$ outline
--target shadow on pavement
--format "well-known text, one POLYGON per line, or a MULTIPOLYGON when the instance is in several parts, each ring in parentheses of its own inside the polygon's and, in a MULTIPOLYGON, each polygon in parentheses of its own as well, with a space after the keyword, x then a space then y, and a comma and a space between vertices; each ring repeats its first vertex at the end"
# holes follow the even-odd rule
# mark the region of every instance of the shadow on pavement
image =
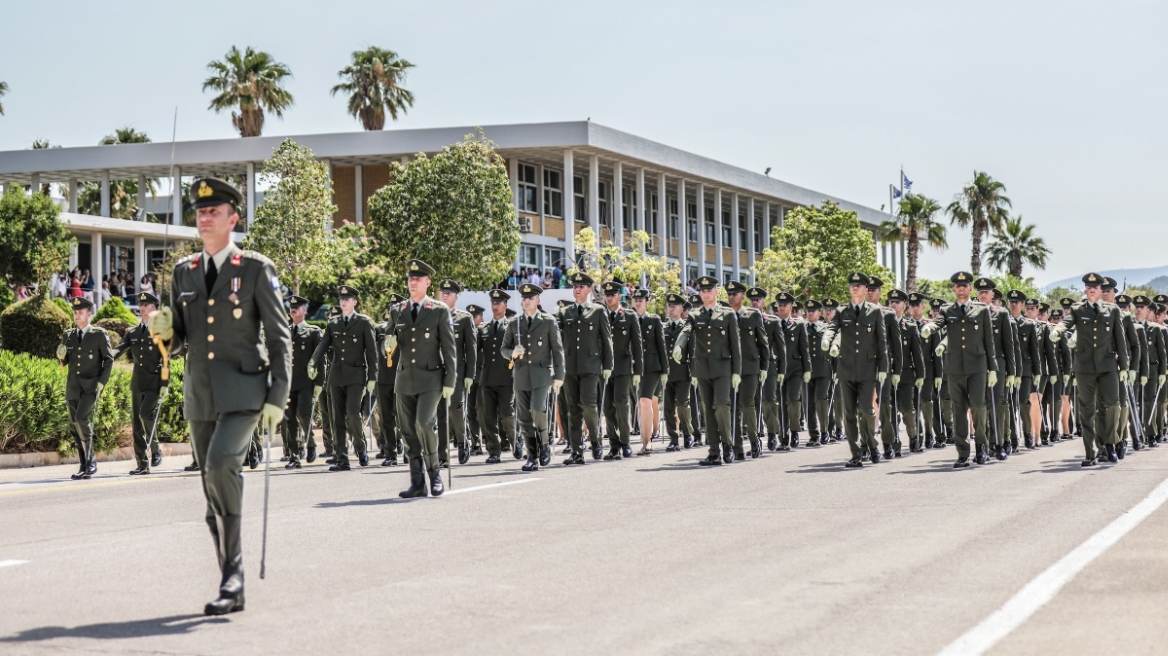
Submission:
MULTIPOLYGON (((803 465, 798 469, 786 470, 786 473, 797 474, 801 474, 829 472, 851 471, 843 466, 843 462, 836 464, 819 464, 803 465)), ((872 465, 865 464, 864 468, 859 468, 860 471, 872 465)))
MULTIPOLYGON (((532 472, 524 472, 517 467, 522 465, 518 465, 515 469, 501 471, 478 473, 474 474, 466 473, 460 473, 459 468, 455 468, 454 477, 461 479, 472 479, 482 477, 503 477, 528 475, 532 472)), ((540 467, 541 470, 551 468, 552 465, 540 467)))
POLYGON ((219 624, 231 622, 225 617, 207 617, 201 614, 189 614, 122 622, 99 623, 74 627, 52 626, 29 629, 15 635, 0 637, 0 643, 45 641, 60 638, 116 639, 140 637, 179 635, 189 633, 192 629, 207 624, 219 624))
POLYGON ((1051 468, 1043 468, 1023 471, 1019 473, 1026 474, 1040 473, 1045 474, 1075 472, 1080 472, 1094 470, 1106 469, 1102 461, 1098 466, 1085 468, 1081 466, 1077 460, 1070 463, 1051 468))
MULTIPOLYGON (((667 464, 660 467, 650 468, 644 468, 636 469, 637 472, 660 472, 673 471, 719 469, 719 467, 709 467, 698 465, 696 461, 667 464)), ((730 467, 735 466, 731 463, 730 467)), ((726 464, 721 467, 726 467, 726 464)))

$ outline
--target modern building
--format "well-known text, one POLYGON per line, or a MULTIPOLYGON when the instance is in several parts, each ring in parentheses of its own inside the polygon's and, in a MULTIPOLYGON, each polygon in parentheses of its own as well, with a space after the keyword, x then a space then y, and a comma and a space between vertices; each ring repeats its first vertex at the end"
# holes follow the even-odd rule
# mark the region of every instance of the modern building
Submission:
MULTIPOLYGON (((643 230, 652 236, 647 250, 678 263, 688 280, 707 273, 726 280, 746 275, 769 241, 772 227, 781 225, 790 209, 831 200, 856 213, 865 227, 873 231, 888 214, 588 121, 487 126, 482 129, 506 161, 523 239, 514 265, 546 270, 567 264, 581 229, 588 226, 603 239, 626 245, 633 230, 643 230)), ((195 231, 182 225, 182 196, 148 200, 141 191, 137 201, 169 225, 110 218, 111 180, 137 179, 142 191, 146 179, 171 179, 171 187, 181 189, 182 181, 205 175, 236 176, 245 181, 248 225, 259 201, 255 174, 286 136, 0 152, 0 184, 41 185, 54 182, 69 188, 70 208, 61 216, 80 240, 75 262, 97 277, 111 270, 144 272, 149 262, 160 260, 164 240, 192 239, 195 231), (101 216, 77 215, 78 186, 87 180, 101 183, 101 216)), ((291 136, 330 166, 336 209, 334 225, 365 220, 370 195, 389 181, 391 164, 421 153, 436 153, 477 130, 474 126, 291 136)), ((905 244, 877 244, 879 261, 903 279, 905 244)))

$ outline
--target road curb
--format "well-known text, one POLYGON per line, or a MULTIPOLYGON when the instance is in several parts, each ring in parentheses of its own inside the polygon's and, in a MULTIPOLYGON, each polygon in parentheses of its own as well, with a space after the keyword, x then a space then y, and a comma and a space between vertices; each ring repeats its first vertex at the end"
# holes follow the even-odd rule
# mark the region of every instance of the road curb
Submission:
MULTIPOLYGON (((0 454, 0 469, 20 468, 79 463, 79 457, 75 454, 67 456, 62 456, 56 452, 33 452, 35 453, 0 454)), ((96 461, 101 462, 131 460, 135 459, 133 447, 120 447, 109 452, 100 452, 96 454, 96 461)), ((160 450, 164 456, 185 456, 191 454, 191 443, 169 443, 159 442, 160 450)))

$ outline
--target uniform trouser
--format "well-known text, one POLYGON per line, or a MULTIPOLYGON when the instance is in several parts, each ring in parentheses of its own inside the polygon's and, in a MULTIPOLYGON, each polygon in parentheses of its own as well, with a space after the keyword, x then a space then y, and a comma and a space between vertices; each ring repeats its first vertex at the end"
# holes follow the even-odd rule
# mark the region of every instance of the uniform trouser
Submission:
POLYGON ((299 462, 299 452, 302 444, 301 435, 308 436, 311 432, 311 416, 313 393, 313 387, 309 386, 298 390, 291 390, 286 405, 283 426, 283 432, 285 447, 285 453, 292 462, 299 462))
POLYGON ((422 460, 427 469, 436 469, 439 465, 438 447, 439 443, 437 412, 442 393, 440 389, 414 394, 396 393, 396 404, 399 428, 402 434, 405 445, 405 457, 410 460, 422 460))
POLYGON ((812 440, 825 439, 829 433, 829 404, 833 404, 838 401, 832 399, 831 395, 833 384, 830 376, 812 377, 810 382, 809 391, 813 405, 808 417, 808 431, 812 440))
POLYGON ((799 430, 802 423, 803 400, 803 390, 805 385, 802 379, 802 372, 787 373, 783 382, 779 385, 781 398, 785 401, 785 416, 780 415, 780 419, 785 419, 786 423, 782 428, 781 440, 784 445, 790 441, 791 433, 799 430))
MULTIPOLYGON (((321 393, 318 398, 318 407, 320 408, 322 421, 321 420, 322 438, 326 453, 332 454, 335 445, 334 434, 333 416, 330 398, 331 394, 327 386, 321 393)), ((313 436, 309 434, 308 443, 313 445, 314 441, 313 436)))
POLYGON ((691 424, 695 434, 702 433, 705 429, 705 418, 702 412, 702 404, 697 386, 693 385, 691 380, 691 401, 690 406, 691 424))
POLYGON ((1056 439, 1062 434, 1062 419, 1063 397, 1066 393, 1066 387, 1060 376, 1056 382, 1049 386, 1051 390, 1051 432, 1056 439))
POLYGON ((1130 423, 1130 416, 1132 412, 1129 402, 1128 393, 1131 388, 1126 384, 1121 382, 1119 392, 1119 416, 1116 423, 1115 430, 1115 435, 1112 443, 1117 444, 1125 441, 1127 435, 1131 432, 1130 423))
MULTIPOLYGON (((987 417, 989 438, 998 446, 1003 446, 1010 441, 1012 420, 1009 396, 1010 392, 1006 387, 1006 376, 1002 375, 998 378, 992 392, 992 412, 987 417)), ((1005 371, 1005 360, 998 361, 999 371, 1005 371)))
POLYGON ((1150 376, 1147 384, 1143 386, 1142 392, 1142 397, 1143 411, 1141 419, 1145 436, 1148 437, 1154 436, 1156 432, 1155 419, 1155 410, 1156 404, 1160 390, 1158 380, 1156 376, 1150 376))
POLYGON ((538 459, 549 432, 549 416, 547 411, 551 386, 543 386, 528 390, 515 390, 516 406, 519 424, 523 435, 529 459, 538 459))
POLYGON ((601 382, 601 376, 597 374, 566 375, 562 391, 567 400, 568 411, 567 430, 573 456, 583 454, 583 428, 587 424, 590 445, 595 447, 600 444, 598 398, 601 382))
POLYGON ((375 388, 378 412, 380 417, 378 429, 378 440, 380 448, 384 449, 387 459, 392 458, 396 459, 398 439, 395 387, 395 381, 388 384, 379 383, 375 388))
POLYGON ((480 389, 481 396, 480 400, 483 417, 482 428, 488 454, 494 456, 499 456, 504 444, 508 445, 512 444, 515 436, 513 401, 514 392, 512 386, 485 386, 480 389))
POLYGON ((942 383, 939 391, 941 400, 940 405, 940 410, 938 414, 938 419, 940 423, 938 427, 939 431, 948 434, 953 432, 954 417, 953 412, 952 397, 949 390, 948 376, 942 377, 942 383))
POLYGON ((688 378, 678 381, 668 381, 664 388, 663 397, 665 427, 670 439, 670 445, 678 445, 679 439, 678 426, 680 422, 681 435, 691 437, 693 433, 690 410, 690 403, 691 387, 690 380, 688 378))
POLYGON ((987 372, 964 375, 949 375, 948 381, 953 414, 955 442, 959 459, 968 458, 970 453, 969 439, 971 432, 969 422, 969 414, 973 419, 973 430, 976 434, 977 443, 988 448, 986 400, 987 382, 987 372))
POLYGON ((933 437, 937 434, 934 419, 934 413, 935 405, 934 400, 936 392, 932 378, 926 377, 919 393, 919 397, 920 415, 923 419, 923 432, 925 437, 929 438, 933 437))
MULTIPOLYGON (((153 391, 132 391, 133 443, 136 462, 139 468, 148 469, 150 460, 147 451, 148 444, 154 430, 155 414, 158 409, 159 397, 159 390, 153 391)), ((160 448, 156 438, 150 446, 153 453, 158 453, 160 448)))
POLYGON ((752 450, 759 446, 758 421, 759 374, 743 374, 736 395, 736 408, 734 442, 734 448, 736 457, 744 455, 744 438, 748 440, 752 450))
POLYGON ((1115 427, 1119 419, 1119 405, 1120 387, 1117 371, 1109 371, 1101 373, 1075 372, 1077 394, 1084 445, 1087 459, 1096 458, 1096 447, 1112 443, 1116 434, 1115 427))
POLYGON ((709 446, 709 459, 720 460, 722 456, 719 446, 733 447, 731 411, 731 376, 723 376, 711 379, 698 378, 698 387, 703 409, 703 416, 707 417, 707 442, 709 446))
POLYGON ((614 452, 629 446, 630 394, 632 375, 611 375, 606 384, 604 395, 604 414, 606 422, 606 429, 610 451, 614 452))
MULTIPOLYGON (((910 373, 903 374, 895 391, 895 403, 905 428, 905 432, 911 443, 919 437, 915 398, 917 392, 915 384, 915 376, 910 373)), ((894 441, 899 442, 898 434, 894 441)))
POLYGON ((879 389, 877 401, 880 414, 880 436, 882 444, 886 449, 894 447, 899 440, 897 413, 897 389, 893 387, 891 376, 888 376, 879 389))
POLYGON ((334 430, 334 455, 337 464, 348 464, 348 440, 352 439, 355 453, 360 454, 366 452, 366 446, 361 414, 361 407, 365 386, 361 384, 352 385, 329 385, 331 411, 334 430))
POLYGON ((67 401, 69 420, 69 431, 77 449, 80 461, 83 467, 94 458, 93 444, 94 434, 92 424, 93 414, 97 399, 96 394, 90 393, 82 393, 80 399, 67 401))
POLYGON ((762 394, 763 420, 768 433, 774 438, 784 434, 784 428, 781 421, 782 415, 779 403, 780 395, 780 385, 775 371, 775 367, 771 367, 767 379, 763 385, 762 394))
POLYGON ((207 516, 241 515, 242 507, 243 479, 241 474, 243 459, 247 452, 260 417, 259 411, 223 413, 217 421, 190 421, 190 430, 195 459, 200 466, 200 475, 207 504, 207 516))
POLYGON ((1031 393, 1034 392, 1034 380, 1032 376, 1023 376, 1018 389, 1019 409, 1021 420, 1023 436, 1032 439, 1031 414, 1032 405, 1031 400, 1031 393))
POLYGON ((449 402, 444 399, 439 402, 438 414, 439 456, 441 463, 449 462, 449 446, 447 437, 456 444, 461 444, 465 438, 466 430, 466 420, 464 412, 465 405, 465 389, 463 381, 460 377, 456 384, 454 393, 449 402), (449 421, 449 428, 446 426, 449 421))
POLYGON ((482 444, 481 438, 480 395, 480 385, 476 382, 471 385, 467 395, 466 414, 467 422, 468 438, 471 448, 479 448, 482 444))
POLYGON ((858 381, 839 380, 839 390, 842 403, 844 431, 848 441, 852 458, 857 460, 861 457, 864 445, 874 451, 878 448, 875 436, 875 415, 872 404, 872 399, 878 383, 873 379, 858 381))

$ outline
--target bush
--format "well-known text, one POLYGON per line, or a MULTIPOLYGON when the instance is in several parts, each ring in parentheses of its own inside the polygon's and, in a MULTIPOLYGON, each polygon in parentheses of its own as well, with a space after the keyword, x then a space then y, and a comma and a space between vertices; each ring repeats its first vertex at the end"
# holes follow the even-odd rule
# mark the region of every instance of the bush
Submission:
POLYGON ((136 321, 132 324, 128 323, 120 318, 109 318, 94 322, 95 326, 105 329, 110 336, 110 342, 112 347, 117 347, 124 338, 126 333, 136 325, 136 321))
POLYGON ((8 285, 0 281, 0 313, 10 305, 15 302, 15 293, 8 285))
MULTIPOLYGON (((0 397, 5 401, 0 406, 0 452, 57 451, 63 454, 74 452, 75 448, 68 432, 65 393, 67 370, 55 360, 38 358, 28 355, 0 351, 0 397)), ((132 436, 130 372, 116 367, 99 401, 95 416, 95 450, 107 451, 129 443, 132 436)), ((181 392, 182 361, 172 362, 172 384, 160 412, 157 436, 158 441, 181 442, 188 440, 188 428, 181 412, 181 392)))
POLYGON ((128 307, 121 298, 113 298, 101 307, 93 317, 93 323, 106 319, 118 319, 132 325, 138 323, 138 318, 128 307))
POLYGON ((72 319, 73 314, 73 310, 68 300, 60 297, 53 297, 52 301, 56 306, 60 308, 72 319))
POLYGON ((28 299, 13 304, 0 313, 0 340, 8 350, 18 353, 26 353, 43 358, 52 358, 55 363, 55 353, 64 331, 73 325, 72 314, 63 310, 47 297, 39 294, 28 299))

